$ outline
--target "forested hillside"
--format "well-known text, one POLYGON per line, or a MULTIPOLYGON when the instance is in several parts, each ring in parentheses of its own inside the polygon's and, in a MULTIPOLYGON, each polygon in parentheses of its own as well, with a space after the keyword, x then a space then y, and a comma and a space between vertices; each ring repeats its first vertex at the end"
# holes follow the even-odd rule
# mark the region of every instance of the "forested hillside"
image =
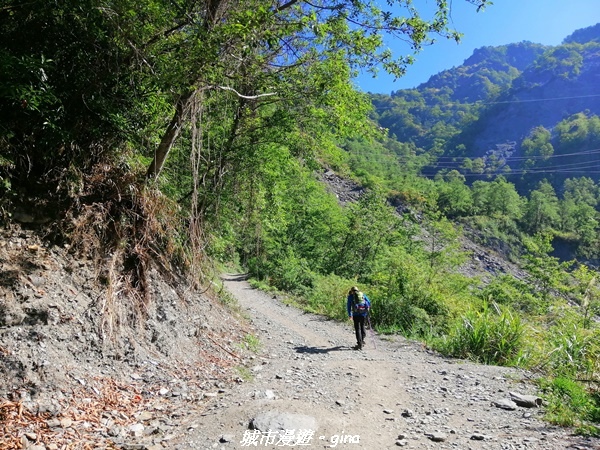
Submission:
POLYGON ((561 247, 561 255, 597 258, 597 218, 594 208, 598 202, 598 150, 600 146, 600 97, 597 86, 597 68, 600 63, 600 24, 572 34, 559 47, 545 47, 528 42, 478 49, 463 65, 438 74, 415 89, 394 92, 389 95, 374 95, 375 118, 404 149, 410 145, 416 158, 407 158, 406 150, 394 148, 399 144, 386 144, 387 148, 407 162, 418 165, 416 172, 431 179, 452 181, 438 190, 437 204, 445 214, 457 218, 484 216, 494 216, 496 207, 509 214, 513 225, 502 227, 508 235, 531 234, 553 230, 556 246, 561 247), (480 199, 493 179, 507 181, 515 189, 505 197, 503 206, 480 199))
MULTIPOLYGON (((479 48, 463 65, 440 73, 415 89, 393 92, 390 96, 374 95, 377 120, 402 142, 410 141, 423 150, 445 157, 456 157, 453 167, 474 178, 479 174, 494 175, 503 174, 516 184, 521 193, 531 190, 541 178, 548 177, 559 188, 566 177, 588 175, 597 180, 597 174, 590 171, 589 163, 596 160, 585 152, 598 146, 597 117, 600 112, 600 102, 597 90, 597 73, 600 39, 600 24, 585 30, 580 30, 565 39, 563 45, 553 48, 526 42, 504 46, 479 48), (564 170, 557 172, 555 166, 561 166, 564 170)), ((442 159, 438 165, 431 166, 431 174, 452 166, 442 159)))
POLYGON ((377 120, 402 142, 410 141, 422 149, 438 151, 437 156, 457 156, 455 168, 468 175, 485 174, 506 174, 524 190, 533 186, 531 175, 549 167, 553 156, 566 155, 557 165, 570 164, 570 169, 561 176, 547 170, 542 171, 559 182, 570 176, 579 176, 592 173, 594 179, 599 178, 589 168, 590 157, 576 158, 573 150, 584 153, 598 143, 595 122, 600 110, 597 88, 597 73, 600 39, 600 24, 577 32, 565 39, 563 45, 551 48, 527 42, 479 49, 460 66, 435 75, 416 89, 393 92, 389 96, 379 95, 373 96, 377 120), (544 131, 550 133, 548 138, 556 151, 542 150, 530 141, 540 139, 544 131), (472 168, 460 164, 466 158, 483 160, 483 166, 472 168), (503 161, 487 161, 494 157, 503 161))
MULTIPOLYGON (((0 9, 0 128, 0 224, 9 230, 18 223, 51 245, 94 263, 96 285, 102 292, 99 322, 112 324, 111 307, 125 310, 113 326, 143 328, 154 300, 151 280, 157 273, 176 288, 183 280, 194 289, 211 289, 214 274, 226 267, 247 271, 255 285, 288 293, 298 306, 337 319, 347 319, 341 303, 351 285, 358 285, 373 299, 372 323, 381 333, 403 333, 446 355, 536 370, 547 398, 549 421, 597 434, 600 412, 598 398, 600 289, 592 262, 600 249, 597 177, 549 170, 560 154, 595 155, 599 137, 598 98, 591 89, 598 65, 598 27, 576 32, 557 49, 526 43, 481 49, 462 66, 437 75, 418 89, 374 96, 356 91, 352 81, 360 69, 382 69, 399 76, 409 69, 412 55, 437 36, 460 40, 460 34, 449 28, 450 4, 440 0, 432 17, 421 17, 413 2, 397 1, 393 14, 368 1, 265 1, 62 0, 58 2, 8 0, 0 9), (470 256, 462 245, 465 235, 510 259, 523 270, 513 274, 492 269, 476 276, 459 270, 470 256), (320 181, 326 170, 361 184, 363 193, 353 202, 340 202, 320 181), (407 55, 392 55, 383 44, 390 36, 408 41, 407 55), (565 259, 552 256, 553 246, 566 242, 572 250, 565 259), (517 124, 513 108, 523 103, 528 108, 517 124), (548 108, 546 101, 566 102, 570 109, 548 108)), ((0 301, 0 325, 11 329, 20 325, 9 314, 23 304, 18 294, 0 301)), ((485 8, 487 0, 466 0, 475 8, 485 8)), ((108 337, 100 333, 93 342, 107 343, 108 337)))

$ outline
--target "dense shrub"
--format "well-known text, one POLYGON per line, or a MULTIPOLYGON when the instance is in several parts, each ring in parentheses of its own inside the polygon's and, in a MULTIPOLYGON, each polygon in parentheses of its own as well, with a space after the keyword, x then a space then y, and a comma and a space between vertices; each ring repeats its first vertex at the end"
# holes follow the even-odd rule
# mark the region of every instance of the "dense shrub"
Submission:
POLYGON ((493 302, 512 307, 514 310, 526 313, 531 313, 542 312, 545 306, 537 296, 533 293, 529 284, 511 275, 504 274, 494 278, 480 291, 480 296, 484 301, 493 302))
POLYGON ((318 314, 322 314, 328 317, 340 320, 347 320, 346 304, 347 296, 350 287, 356 284, 356 280, 349 280, 333 274, 315 277, 312 289, 306 300, 305 307, 310 311, 318 314))

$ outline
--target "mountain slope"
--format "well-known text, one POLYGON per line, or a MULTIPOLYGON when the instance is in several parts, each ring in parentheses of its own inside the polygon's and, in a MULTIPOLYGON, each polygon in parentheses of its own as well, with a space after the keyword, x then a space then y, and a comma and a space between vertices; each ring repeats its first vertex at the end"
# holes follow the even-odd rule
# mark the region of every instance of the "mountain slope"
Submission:
MULTIPOLYGON (((409 142, 435 157, 482 158, 485 165, 490 155, 496 156, 493 167, 485 167, 484 175, 503 174, 544 167, 533 159, 524 162, 521 157, 536 156, 539 150, 535 148, 524 149, 522 143, 537 129, 549 130, 555 155, 594 149, 600 141, 600 132, 590 129, 578 145, 564 145, 571 136, 566 136, 577 124, 569 124, 577 114, 583 114, 588 121, 600 115, 600 24, 575 32, 559 46, 547 47, 526 42, 497 47, 485 47, 478 50, 460 66, 435 75, 415 89, 392 92, 390 96, 378 95, 372 96, 375 109, 374 119, 400 142, 409 142)), ((426 172, 434 174, 440 169, 434 165, 426 172)), ((574 162, 567 159, 562 164, 574 162)))

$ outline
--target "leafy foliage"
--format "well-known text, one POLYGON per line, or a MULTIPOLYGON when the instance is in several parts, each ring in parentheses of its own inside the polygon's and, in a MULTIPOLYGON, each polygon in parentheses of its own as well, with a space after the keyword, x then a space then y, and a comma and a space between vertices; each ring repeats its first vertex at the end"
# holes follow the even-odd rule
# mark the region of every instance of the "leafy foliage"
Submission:
MULTIPOLYGON (((423 20, 412 1, 392 1, 403 15, 388 13, 369 1, 310 2, 117 0, 63 0, 52 2, 6 0, 0 20, 0 67, 5 75, 0 82, 0 219, 7 220, 21 205, 54 203, 57 239, 77 241, 80 250, 111 263, 98 275, 114 302, 124 301, 115 286, 125 286, 134 307, 143 312, 150 297, 145 283, 153 261, 167 274, 187 273, 194 284, 207 282, 209 260, 244 268, 262 286, 285 291, 309 310, 344 320, 343 302, 349 285, 359 285, 373 301, 372 322, 382 332, 398 332, 427 341, 447 354, 490 363, 543 367, 554 380, 551 392, 574 399, 571 409, 584 421, 597 420, 597 405, 575 384, 561 382, 583 376, 597 383, 598 296, 595 269, 572 265, 551 254, 557 241, 577 242, 579 255, 598 257, 598 191, 596 178, 572 178, 549 171, 555 160, 577 151, 577 163, 587 164, 600 143, 600 122, 593 106, 564 115, 557 108, 546 113, 543 124, 522 121, 519 140, 474 152, 480 134, 517 99, 553 79, 568 86, 585 76, 599 46, 588 29, 555 49, 528 43, 480 49, 462 66, 439 74, 417 89, 369 96, 355 90, 352 81, 359 69, 375 72, 379 66, 400 77, 412 60, 412 54, 438 35, 458 40, 460 34, 448 28, 451 4, 439 0, 432 20, 423 20), (462 230, 523 263, 523 277, 488 274, 485 281, 458 273, 468 256, 461 250, 462 230), (360 200, 342 207, 315 176, 325 165, 360 182, 364 190, 360 200), (408 55, 392 55, 383 44, 388 36, 400 36, 408 42, 408 55)), ((486 6, 487 0, 468 0, 477 7, 486 6)), ((255 337, 248 336, 246 346, 256 348, 255 337)), ((558 421, 568 413, 557 408, 558 421)), ((108 309, 104 324, 112 325, 108 309)))
POLYGON ((463 222, 474 223, 480 215, 492 216, 500 222, 515 221, 517 235, 551 232, 574 244, 578 256, 597 258, 596 245, 598 231, 596 211, 574 202, 566 196, 565 183, 580 178, 568 178, 591 174, 593 183, 597 182, 597 176, 588 172, 595 165, 598 145, 598 105, 587 94, 592 85, 593 69, 597 63, 598 26, 577 32, 562 45, 551 48, 528 43, 478 49, 463 65, 441 73, 416 88, 372 96, 375 111, 373 117, 397 140, 414 146, 414 153, 424 163, 418 168, 420 174, 438 181, 435 198, 441 211, 452 218, 468 218, 463 222), (570 104, 562 102, 555 108, 546 108, 546 97, 558 101, 565 91, 572 94, 570 104), (494 193, 490 192, 489 182, 496 183, 494 193), (463 186, 456 174, 464 176, 463 186))

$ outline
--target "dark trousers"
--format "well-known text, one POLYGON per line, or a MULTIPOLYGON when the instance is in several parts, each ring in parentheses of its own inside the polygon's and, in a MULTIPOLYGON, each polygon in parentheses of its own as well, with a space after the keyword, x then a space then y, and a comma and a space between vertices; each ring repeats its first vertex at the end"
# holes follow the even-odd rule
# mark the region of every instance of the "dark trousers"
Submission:
POLYGON ((365 323, 366 321, 366 316, 358 315, 354 314, 353 317, 355 332, 358 346, 362 346, 363 342, 365 341, 366 335, 365 323))

